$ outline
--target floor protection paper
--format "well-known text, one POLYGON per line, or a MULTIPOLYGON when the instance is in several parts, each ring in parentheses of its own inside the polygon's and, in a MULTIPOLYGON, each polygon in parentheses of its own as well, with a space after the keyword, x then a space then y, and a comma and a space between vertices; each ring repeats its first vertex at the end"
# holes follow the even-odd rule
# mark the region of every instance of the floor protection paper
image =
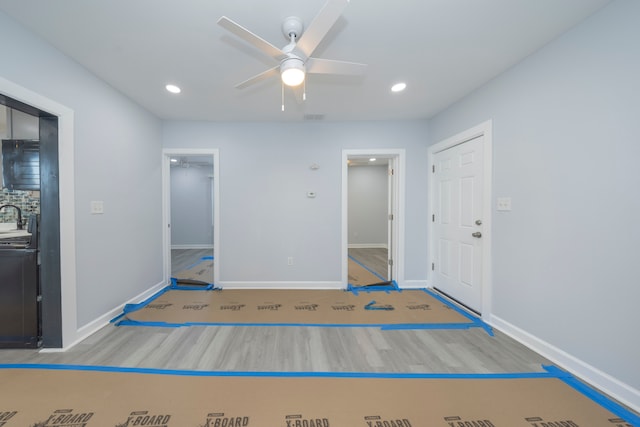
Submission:
POLYGON ((172 282, 176 285, 213 285, 214 279, 214 262, 213 257, 203 257, 200 261, 186 269, 175 274, 172 278, 172 282))
POLYGON ((608 403, 603 406, 570 386, 561 377, 548 373, 513 375, 486 374, 470 375, 404 375, 289 373, 247 373, 141 370, 117 368, 55 366, 0 365, 0 426, 6 427, 278 427, 631 427, 638 417, 608 403))
POLYGON ((211 325, 307 325, 330 326, 379 326, 386 329, 401 328, 455 327, 464 328, 476 326, 486 327, 481 321, 426 290, 410 290, 379 292, 352 292, 340 290, 238 290, 231 289, 198 291, 190 290, 166 289, 160 294, 146 302, 125 309, 125 313, 118 318, 116 324, 122 325, 169 326, 211 325))
POLYGON ((378 275, 372 271, 368 269, 365 265, 356 260, 355 258, 349 257, 348 262, 348 283, 353 286, 365 286, 386 281, 386 279, 378 275))

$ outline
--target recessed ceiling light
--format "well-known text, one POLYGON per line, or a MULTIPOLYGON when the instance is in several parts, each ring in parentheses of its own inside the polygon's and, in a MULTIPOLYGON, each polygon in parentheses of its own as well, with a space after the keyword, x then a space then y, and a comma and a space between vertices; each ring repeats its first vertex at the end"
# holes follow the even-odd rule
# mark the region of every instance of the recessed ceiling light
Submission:
POLYGON ((178 86, 171 84, 167 84, 165 87, 167 91, 176 94, 181 92, 181 90, 178 86))
POLYGON ((374 158, 370 158, 369 160, 370 162, 374 162, 378 159, 374 158))
POLYGON ((177 163, 178 161, 177 159, 173 158, 172 158, 169 160, 173 163, 177 163))
POLYGON ((402 82, 394 84, 391 88, 391 91, 394 92, 400 92, 406 89, 406 83, 402 82))

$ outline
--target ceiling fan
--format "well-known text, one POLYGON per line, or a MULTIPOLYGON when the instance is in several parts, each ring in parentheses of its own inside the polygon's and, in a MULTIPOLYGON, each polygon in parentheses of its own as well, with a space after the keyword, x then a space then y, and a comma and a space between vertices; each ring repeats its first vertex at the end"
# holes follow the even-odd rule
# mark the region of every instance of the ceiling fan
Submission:
POLYGON ((282 30, 289 43, 281 49, 268 42, 225 16, 221 17, 217 22, 221 26, 244 40, 279 62, 279 64, 236 85, 236 89, 242 89, 269 78, 280 75, 283 85, 294 87, 304 83, 306 74, 332 74, 357 76, 363 74, 366 68, 365 64, 335 60, 324 59, 311 57, 313 52, 338 19, 350 0, 328 0, 324 6, 304 32, 302 20, 294 16, 286 18, 282 25, 282 30))

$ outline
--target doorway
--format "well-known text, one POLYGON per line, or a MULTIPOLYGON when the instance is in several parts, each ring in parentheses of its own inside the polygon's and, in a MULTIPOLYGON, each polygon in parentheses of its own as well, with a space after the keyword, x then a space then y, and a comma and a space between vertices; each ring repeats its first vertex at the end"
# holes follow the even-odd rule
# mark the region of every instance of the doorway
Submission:
POLYGON ((429 220, 430 266, 430 282, 431 286, 480 315, 490 309, 490 294, 491 184, 491 121, 481 125, 432 146, 429 150, 431 218, 429 220))
POLYGON ((22 220, 29 232, 29 245, 37 254, 37 262, 33 262, 33 280, 24 284, 23 293, 36 296, 28 306, 29 320, 25 317, 20 321, 38 324, 37 331, 33 333, 36 347, 63 347, 62 287, 61 278, 60 207, 58 117, 37 108, 4 95, 0 95, 0 136, 2 140, 2 149, 0 156, 0 205, 11 205, 19 215, 13 219, 0 216, 0 222, 22 220))
POLYGON ((401 208, 404 192, 403 175, 404 149, 373 149, 371 150, 343 150, 343 215, 342 219, 343 243, 343 265, 342 282, 345 287, 349 284, 360 285, 388 282, 403 283, 403 267, 402 236, 404 214, 401 208))
POLYGON ((163 154, 163 212, 165 231, 163 236, 165 276, 166 282, 178 272, 184 270, 205 258, 214 258, 214 281, 219 281, 219 233, 218 220, 219 216, 218 187, 218 151, 214 149, 208 150, 186 149, 164 149, 163 154))

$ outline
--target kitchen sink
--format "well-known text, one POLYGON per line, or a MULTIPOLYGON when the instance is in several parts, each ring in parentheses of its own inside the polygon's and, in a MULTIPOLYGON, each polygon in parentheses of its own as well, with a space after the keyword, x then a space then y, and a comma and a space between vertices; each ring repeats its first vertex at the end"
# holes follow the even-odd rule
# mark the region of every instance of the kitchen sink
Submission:
POLYGON ((15 249, 23 249, 29 247, 31 240, 31 236, 10 237, 4 238, 0 234, 0 250, 15 249))

